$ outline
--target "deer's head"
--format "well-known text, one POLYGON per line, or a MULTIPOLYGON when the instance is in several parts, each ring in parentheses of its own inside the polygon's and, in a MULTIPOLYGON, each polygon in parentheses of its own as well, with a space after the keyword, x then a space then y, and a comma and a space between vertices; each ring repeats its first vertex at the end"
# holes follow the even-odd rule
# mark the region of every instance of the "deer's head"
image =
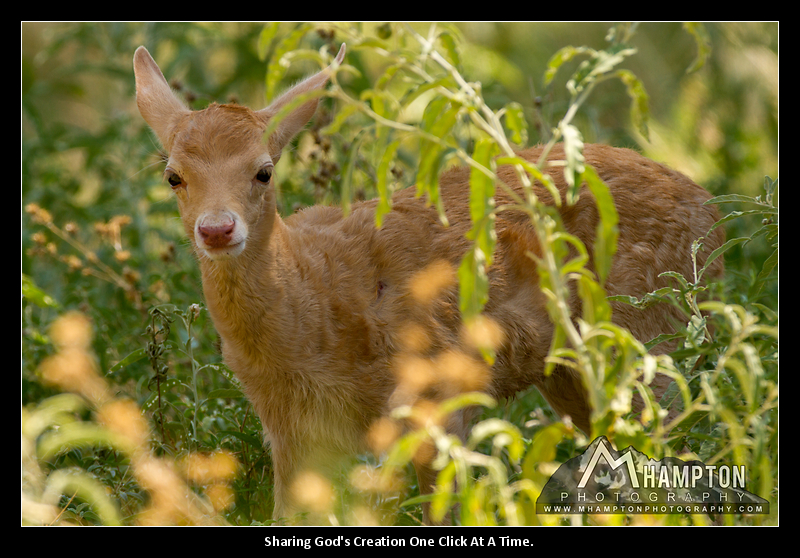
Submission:
MULTIPOLYGON (((243 252, 257 229, 269 232, 275 216, 274 168, 284 147, 308 122, 315 113, 321 92, 331 76, 331 67, 327 68, 296 85, 263 109, 255 111, 243 106, 213 104, 203 110, 193 111, 187 108, 172 91, 158 66, 144 47, 139 47, 134 56, 137 102, 141 114, 169 154, 164 176, 177 196, 180 213, 186 231, 193 239, 199 254, 214 260, 234 258, 243 252), (267 138, 264 133, 274 118, 278 119, 267 138)), ((341 64, 346 49, 343 44, 333 64, 341 64)))

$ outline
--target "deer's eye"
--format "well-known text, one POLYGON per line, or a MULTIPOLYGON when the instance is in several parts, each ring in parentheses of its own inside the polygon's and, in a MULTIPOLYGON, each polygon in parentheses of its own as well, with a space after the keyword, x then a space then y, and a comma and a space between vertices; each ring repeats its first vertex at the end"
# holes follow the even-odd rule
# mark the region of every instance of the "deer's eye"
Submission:
POLYGON ((177 188, 183 185, 183 181, 181 177, 176 173, 170 169, 165 170, 165 177, 167 181, 173 189, 177 188))
POLYGON ((273 167, 272 165, 268 165, 261 168, 256 175, 255 179, 260 182, 265 184, 269 182, 272 177, 273 167))

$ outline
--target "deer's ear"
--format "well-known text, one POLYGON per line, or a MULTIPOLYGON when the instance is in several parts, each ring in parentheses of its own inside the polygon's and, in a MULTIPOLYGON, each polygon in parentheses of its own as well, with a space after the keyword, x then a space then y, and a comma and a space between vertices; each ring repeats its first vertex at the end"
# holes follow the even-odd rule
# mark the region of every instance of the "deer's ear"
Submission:
POLYGON ((258 116, 267 122, 276 117, 280 118, 269 137, 270 150, 273 159, 277 160, 281 151, 291 140, 313 117, 323 90, 330 78, 333 68, 342 63, 345 53, 345 44, 342 45, 333 65, 299 83, 274 100, 269 106, 257 112, 258 116))
POLYGON ((140 46, 136 51, 134 57, 134 68, 136 83, 136 95, 138 108, 142 116, 158 137, 164 147, 169 150, 176 125, 183 117, 191 112, 174 94, 158 66, 144 46, 140 46))

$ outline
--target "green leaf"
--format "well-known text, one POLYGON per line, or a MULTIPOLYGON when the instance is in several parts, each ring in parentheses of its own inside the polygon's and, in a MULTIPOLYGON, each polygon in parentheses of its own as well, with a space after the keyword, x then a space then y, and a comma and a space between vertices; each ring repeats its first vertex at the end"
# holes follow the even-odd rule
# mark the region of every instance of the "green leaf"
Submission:
POLYGON ((238 439, 242 441, 255 448, 259 448, 263 447, 263 443, 259 436, 253 436, 242 432, 231 430, 223 430, 218 433, 220 437, 225 436, 230 436, 238 439))
POLYGON ((593 195, 597 205, 600 217, 594 243, 594 266, 598 276, 600 284, 604 284, 611 269, 613 258, 617 250, 617 242, 619 234, 618 226, 619 218, 614 201, 607 186, 600 178, 593 167, 587 165, 581 177, 593 195))
POLYGON ((640 299, 633 296, 625 295, 613 295, 608 297, 609 302, 618 302, 631 305, 640 309, 644 309, 656 304, 662 303, 666 300, 667 296, 674 293, 674 289, 670 287, 664 287, 662 288, 647 294, 640 299))
POLYGON ((46 485, 43 495, 43 500, 57 501, 61 495, 69 497, 75 495, 90 505, 103 525, 112 526, 120 526, 122 522, 117 508, 105 487, 101 483, 84 472, 76 469, 61 469, 55 471, 48 476, 46 485))
POLYGON ((475 242, 472 250, 468 251, 463 258, 458 270, 460 300, 459 306, 464 320, 468 320, 480 314, 488 299, 488 278, 486 274, 486 256, 475 242))
POLYGON ((505 124, 511 132, 511 141, 518 145, 525 145, 528 140, 527 124, 522 107, 519 103, 513 102, 506 105, 504 114, 505 124))
POLYGON ((580 132, 575 126, 568 124, 562 124, 560 128, 562 135, 566 160, 566 165, 563 171, 565 180, 568 186, 567 191, 567 205, 573 205, 577 200, 579 196, 580 180, 580 176, 584 171, 583 141, 580 132))
POLYGON ((488 438, 497 438, 494 443, 497 444, 501 442, 508 447, 509 455, 512 462, 516 462, 521 458, 524 447, 522 436, 518 428, 507 421, 496 418, 490 418, 477 423, 473 428, 470 435, 469 444, 469 448, 477 448, 480 442, 488 438))
POLYGON ((86 406, 85 400, 78 396, 71 393, 62 393, 46 399, 38 404, 32 412, 23 407, 21 429, 23 434, 30 439, 35 439, 47 429, 53 427, 59 428, 62 424, 67 424, 75 421, 78 415, 86 406))
MULTIPOLYGON (((170 378, 159 383, 162 396, 171 389, 176 388, 182 388, 187 386, 177 378, 170 378)), ((142 406, 143 410, 149 410, 158 402, 158 391, 156 391, 154 386, 154 391, 142 406)))
POLYGON ((346 124, 351 116, 359 111, 357 104, 344 104, 336 113, 331 123, 324 127, 321 131, 322 134, 330 136, 340 133, 341 128, 346 124))
POLYGON ((423 443, 429 440, 427 432, 424 429, 420 430, 415 430, 401 437, 391 448, 386 458, 384 473, 391 476, 392 471, 403 468, 411 461, 423 443))
MULTIPOLYGON (((495 180, 494 176, 489 176, 479 169, 472 166, 470 170, 470 194, 469 203, 471 220, 473 224, 472 229, 467 236, 478 243, 487 258, 487 265, 491 265, 496 239, 494 232, 494 210, 495 180)), ((472 158, 484 168, 493 169, 493 158, 498 151, 498 147, 494 141, 486 139, 481 139, 476 143, 472 158)))
POLYGON ((269 49, 278 30, 279 25, 278 21, 265 25, 265 26, 260 33, 257 44, 257 53, 259 60, 263 61, 265 60, 269 49))
POLYGON ((396 99, 390 93, 386 91, 376 89, 367 91, 362 94, 362 100, 369 101, 371 107, 374 113, 388 120, 392 120, 396 118, 398 108, 396 99))
POLYGON ((743 237, 728 240, 724 244, 713 251, 708 257, 704 266, 699 273, 699 277, 702 277, 705 271, 711 264, 715 260, 722 255, 728 250, 734 246, 744 243, 749 242, 751 238, 743 237))
POLYGON ((388 187, 388 183, 391 172, 391 166, 400 144, 400 140, 395 140, 388 145, 382 152, 380 160, 377 169, 376 186, 379 196, 379 200, 376 208, 375 221, 378 228, 382 227, 383 216, 391 211, 391 193, 388 187))
POLYGON ((752 216, 777 215, 778 213, 777 208, 768 208, 766 209, 760 209, 748 211, 733 211, 716 222, 709 231, 710 232, 721 226, 722 226, 729 222, 742 217, 752 216))
MULTIPOLYGON (((554 321, 554 327, 552 340, 548 351, 548 355, 552 355, 564 346, 567 338, 567 334, 560 321, 554 321)), ((545 362, 544 376, 550 376, 552 373, 557 363, 548 357, 545 362)), ((551 310, 551 318, 553 314, 551 310)))
POLYGON ((450 508, 453 497, 453 490, 456 472, 456 462, 450 461, 437 475, 436 485, 432 495, 430 511, 432 520, 438 523, 442 521, 450 508))
POLYGON ((39 440, 37 452, 41 459, 48 460, 63 452, 82 447, 101 446, 112 448, 126 452, 131 450, 126 438, 112 432, 96 424, 84 422, 74 422, 62 425, 58 430, 45 433, 39 440))
POLYGON ((767 203, 771 206, 773 203, 773 199, 774 193, 778 186, 779 179, 772 180, 770 176, 765 176, 764 186, 766 193, 767 203))
POLYGON ((566 46, 557 51, 548 62, 544 77, 544 85, 548 86, 551 82, 560 67, 565 63, 569 61, 576 56, 582 54, 594 54, 596 51, 587 47, 582 47, 566 46))
MULTIPOLYGON (((417 177, 417 195, 427 194, 429 202, 436 207, 442 223, 448 225, 442 202, 439 195, 438 172, 445 154, 445 149, 439 144, 427 139, 422 141, 421 150, 421 155, 417 177)), ((429 103, 424 112, 422 124, 422 129, 437 138, 447 138, 457 121, 457 117, 461 109, 461 105, 452 103, 444 97, 437 97, 429 103)))
POLYGON ((581 298, 583 318, 586 322, 593 325, 602 322, 610 321, 611 317, 611 308, 606 296, 604 289, 595 281, 585 275, 580 275, 578 281, 578 293, 581 298))
POLYGON ((438 412, 444 416, 448 416, 457 411, 468 407, 481 406, 488 408, 494 408, 497 402, 490 396, 485 393, 479 392, 468 392, 457 395, 446 400, 441 403, 438 412))
POLYGON ((133 363, 145 358, 149 355, 146 350, 147 349, 141 348, 135 350, 131 353, 118 362, 110 368, 110 372, 116 372, 128 366, 133 363))
POLYGON ((549 175, 542 173, 538 166, 517 156, 510 157, 508 156, 500 156, 495 161, 497 165, 520 165, 533 178, 544 186, 552 196, 555 207, 560 207, 562 202, 561 199, 561 194, 549 175))
POLYGON ((522 473, 524 478, 535 480, 539 477, 540 473, 538 473, 537 468, 540 463, 548 463, 556 460, 557 452, 557 445, 565 438, 566 428, 564 424, 559 422, 547 426, 541 429, 535 434, 530 446, 525 456, 522 467, 522 473))
POLYGON ((740 194, 728 194, 716 196, 704 203, 706 204, 716 204, 737 202, 757 204, 766 208, 772 208, 772 204, 765 203, 753 197, 740 194))
POLYGON ((684 22, 683 27, 689 34, 693 36, 698 50, 697 55, 691 66, 687 70, 687 74, 696 72, 703 67, 711 52, 711 42, 707 31, 702 23, 692 22, 684 22))
POLYGON ((589 254, 586 247, 578 237, 565 232, 553 232, 551 238, 553 244, 553 251, 557 258, 561 259, 566 256, 568 249, 568 245, 572 245, 577 253, 575 257, 565 262, 561 265, 560 272, 562 276, 566 276, 571 273, 582 273, 589 260, 589 254))
POLYGON ((59 308, 60 306, 57 301, 56 301, 35 285, 32 278, 22 273, 21 278, 21 293, 22 297, 31 301, 38 306, 43 308, 47 307, 52 308, 59 308))
POLYGON ((649 139, 649 130, 648 126, 649 116, 649 95, 646 93, 643 82, 629 70, 619 69, 616 74, 625 85, 628 93, 632 100, 631 111, 631 118, 638 131, 647 139, 649 139))
POLYGON ((341 186, 341 207, 342 211, 345 216, 349 214, 355 188, 353 186, 354 173, 358 162, 359 152, 361 144, 367 136, 362 129, 357 135, 351 144, 348 152, 348 156, 342 173, 341 186))
POLYGON ((779 258, 779 253, 776 248, 763 264, 762 268, 757 277, 749 292, 749 296, 752 298, 759 294, 765 283, 769 280, 772 273, 778 264, 779 258))
POLYGON ((311 27, 306 24, 300 26, 277 44, 274 50, 271 62, 268 66, 265 79, 266 91, 266 99, 274 99, 278 85, 286 73, 287 65, 283 58, 286 54, 298 50, 298 45, 311 27))
POLYGON ((687 280, 681 273, 672 271, 660 273, 658 277, 668 277, 673 279, 680 285, 680 289, 684 292, 691 290, 690 286, 687 280))
MULTIPOLYGON (((403 109, 405 109, 420 97, 427 92, 441 88, 450 89, 455 86, 451 76, 448 75, 432 81, 428 81, 421 84, 417 85, 403 97, 403 109)), ((447 102, 447 98, 439 97, 442 103, 447 102)))
POLYGON ((272 133, 276 131, 280 122, 292 113, 296 109, 302 105, 315 98, 323 97, 327 94, 325 90, 321 89, 317 89, 312 91, 307 92, 298 95, 281 107, 269 120, 262 136, 265 142, 272 133))
POLYGON ((460 67, 460 55, 458 50, 457 43, 450 31, 445 31, 439 35, 439 39, 447 54, 448 61, 455 67, 460 67))

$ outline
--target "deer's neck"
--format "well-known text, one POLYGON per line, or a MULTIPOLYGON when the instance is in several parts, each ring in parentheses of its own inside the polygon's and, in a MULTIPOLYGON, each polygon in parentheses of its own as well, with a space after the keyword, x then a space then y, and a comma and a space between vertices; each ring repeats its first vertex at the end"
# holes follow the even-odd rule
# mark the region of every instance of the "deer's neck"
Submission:
POLYGON ((215 326, 222 340, 224 356, 233 370, 241 375, 248 370, 276 369, 283 363, 277 362, 288 351, 275 351, 275 347, 286 347, 295 327, 292 305, 287 298, 287 273, 291 273, 291 266, 285 263, 285 227, 279 216, 275 215, 274 221, 267 227, 263 226, 250 238, 244 252, 235 258, 217 261, 202 257, 200 263, 203 288, 207 306, 215 326))

